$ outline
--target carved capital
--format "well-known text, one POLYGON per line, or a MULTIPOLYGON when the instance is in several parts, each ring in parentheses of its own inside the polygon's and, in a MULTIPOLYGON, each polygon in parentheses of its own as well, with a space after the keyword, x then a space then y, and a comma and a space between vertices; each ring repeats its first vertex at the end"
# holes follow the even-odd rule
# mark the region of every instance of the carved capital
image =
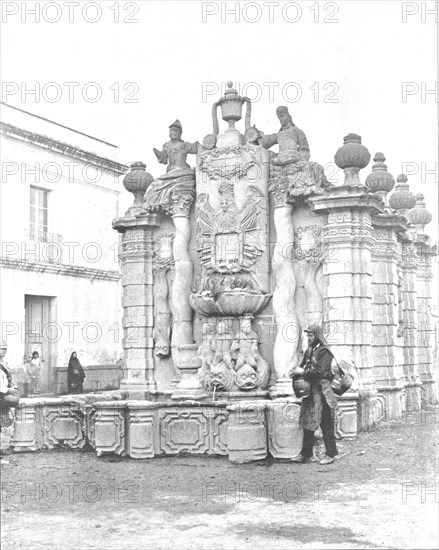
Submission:
POLYGON ((286 196, 288 188, 288 181, 283 178, 275 178, 269 181, 269 192, 271 196, 275 208, 282 207, 286 205, 286 196))
POLYGON ((194 201, 195 197, 195 193, 192 191, 173 191, 171 194, 171 205, 170 210, 172 217, 184 217, 189 218, 192 205, 194 201))

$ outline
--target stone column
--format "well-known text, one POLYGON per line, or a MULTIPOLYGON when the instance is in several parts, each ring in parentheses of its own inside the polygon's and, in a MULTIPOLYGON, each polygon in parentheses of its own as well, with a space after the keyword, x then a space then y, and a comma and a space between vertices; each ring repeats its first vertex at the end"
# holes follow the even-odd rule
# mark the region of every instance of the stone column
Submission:
POLYGON ((419 260, 417 254, 416 247, 410 234, 406 233, 401 236, 402 249, 401 270, 403 325, 402 330, 403 366, 406 389, 406 408, 407 412, 419 411, 421 407, 421 382, 418 370, 417 327, 417 305, 416 288, 418 264, 419 260))
POLYGON ((382 409, 377 416, 390 420, 401 420, 403 400, 404 392, 404 379, 402 351, 398 343, 400 337, 400 293, 398 271, 398 265, 401 258, 401 253, 397 238, 397 233, 403 231, 406 225, 402 217, 389 213, 385 213, 374 217, 373 222, 377 243, 372 251, 373 319, 373 350, 374 364, 373 371, 378 393, 378 405, 382 409))
POLYGON ((292 382, 287 373, 298 364, 298 349, 299 333, 298 318, 295 311, 294 297, 296 289, 296 280, 293 262, 294 230, 292 218, 293 206, 284 204, 283 194, 280 198, 274 195, 275 206, 274 215, 274 222, 276 230, 276 244, 274 249, 272 267, 275 278, 275 289, 273 295, 273 307, 277 329, 277 336, 274 344, 273 355, 274 366, 277 376, 277 381, 270 391, 271 396, 294 395, 292 388, 292 382))
POLYGON ((194 192, 174 192, 171 197, 171 212, 176 231, 173 246, 173 253, 175 265, 175 275, 172 287, 173 319, 172 344, 172 354, 175 366, 179 369, 179 346, 193 345, 193 311, 190 303, 191 287, 193 280, 193 263, 189 253, 189 246, 191 234, 190 221, 190 212, 194 198, 194 192))
POLYGON ((123 344, 125 363, 125 375, 120 389, 129 390, 131 398, 144 398, 144 393, 154 391, 158 388, 154 379, 153 332, 154 321, 153 302, 153 237, 156 226, 156 216, 152 214, 144 214, 137 217, 132 215, 114 220, 113 227, 122 234, 122 243, 120 255, 122 275, 123 296, 122 300, 123 308, 123 329, 124 333, 123 344))
POLYGON ((372 216, 382 212, 383 206, 378 196, 368 193, 366 188, 360 184, 355 186, 347 185, 333 189, 326 195, 317 195, 309 199, 314 211, 327 214, 323 238, 323 249, 331 252, 324 258, 324 316, 328 341, 335 353, 354 362, 357 370, 359 387, 358 392, 360 397, 358 410, 359 428, 366 429, 375 423, 376 391, 373 376, 372 346, 373 342, 372 323, 372 249, 375 245, 372 216))

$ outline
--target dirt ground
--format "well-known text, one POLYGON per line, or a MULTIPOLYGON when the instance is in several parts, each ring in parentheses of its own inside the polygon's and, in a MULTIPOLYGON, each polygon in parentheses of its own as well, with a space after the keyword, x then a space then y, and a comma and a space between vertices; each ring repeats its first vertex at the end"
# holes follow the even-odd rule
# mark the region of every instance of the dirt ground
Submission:
POLYGON ((413 415, 401 423, 385 423, 353 440, 339 443, 341 458, 331 465, 321 467, 318 462, 300 465, 270 460, 244 465, 232 465, 226 457, 170 457, 139 461, 112 457, 98 458, 91 452, 45 452, 26 454, 9 454, 2 459, 2 549, 35 549, 46 548, 69 549, 217 549, 412 548, 438 548, 438 517, 439 487, 436 473, 438 454, 438 411, 432 415, 413 415))

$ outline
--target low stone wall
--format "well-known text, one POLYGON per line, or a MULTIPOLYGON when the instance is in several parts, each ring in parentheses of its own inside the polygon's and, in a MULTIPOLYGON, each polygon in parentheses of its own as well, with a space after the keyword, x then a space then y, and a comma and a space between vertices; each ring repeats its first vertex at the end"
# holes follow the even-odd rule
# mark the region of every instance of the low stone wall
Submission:
MULTIPOLYGON (((105 391, 119 389, 121 380, 123 379, 123 371, 121 366, 116 364, 107 364, 103 365, 88 365, 83 367, 86 376, 84 380, 84 392, 105 391)), ((56 395, 66 394, 68 390, 67 383, 67 366, 54 368, 53 391, 56 395)))
MULTIPOLYGON (((19 407, 15 412, 15 422, 9 448, 16 452, 28 452, 61 448, 76 450, 88 448, 96 450, 98 456, 112 454, 135 459, 144 459, 162 455, 194 454, 199 455, 226 455, 232 462, 241 463, 264 459, 269 455, 278 459, 289 459, 301 452, 303 432, 299 425, 300 404, 295 400, 255 401, 241 401, 233 403, 225 401, 208 402, 186 401, 171 403, 129 400, 115 400, 115 394, 108 393, 36 399, 22 399, 19 407)), ((336 432, 338 437, 352 437, 356 435, 355 414, 355 399, 352 404, 346 399, 337 416, 336 432)))

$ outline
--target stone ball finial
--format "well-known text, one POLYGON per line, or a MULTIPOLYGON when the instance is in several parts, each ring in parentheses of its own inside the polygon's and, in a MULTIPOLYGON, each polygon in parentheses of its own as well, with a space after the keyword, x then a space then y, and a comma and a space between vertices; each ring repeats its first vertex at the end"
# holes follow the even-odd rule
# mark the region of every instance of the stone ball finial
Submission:
POLYGON ((225 92, 225 97, 237 96, 238 94, 237 90, 234 88, 234 84, 233 81, 228 81, 227 84, 227 88, 225 92))
POLYGON ((372 167, 372 173, 366 178, 365 185, 371 192, 380 195, 384 202, 388 193, 392 190, 395 185, 395 181, 392 175, 387 170, 387 166, 385 163, 386 158, 383 153, 379 152, 375 154, 374 159, 375 164, 372 167))
POLYGON ((130 166, 130 170, 124 178, 123 183, 126 190, 134 194, 135 200, 131 208, 143 208, 143 199, 147 189, 154 179, 152 175, 146 172, 146 165, 140 161, 135 161, 130 166))
POLYGON ((410 190, 408 182, 407 184, 408 179, 405 174, 400 174, 397 179, 397 183, 395 187, 395 190, 390 197, 389 202, 390 207, 397 211, 398 214, 403 215, 407 215, 408 211, 414 207, 416 203, 416 197, 410 190))
POLYGON ((334 157, 335 162, 337 166, 345 171, 345 180, 344 185, 361 185, 358 174, 360 169, 364 168, 369 164, 371 157, 370 153, 366 147, 361 142, 361 136, 354 133, 350 133, 344 137, 344 142, 343 146, 339 148, 334 157))
POLYGON ((426 225, 432 221, 432 214, 427 210, 423 194, 416 194, 416 203, 414 207, 408 212, 407 216, 410 222, 418 228, 422 230, 424 229, 426 225))

